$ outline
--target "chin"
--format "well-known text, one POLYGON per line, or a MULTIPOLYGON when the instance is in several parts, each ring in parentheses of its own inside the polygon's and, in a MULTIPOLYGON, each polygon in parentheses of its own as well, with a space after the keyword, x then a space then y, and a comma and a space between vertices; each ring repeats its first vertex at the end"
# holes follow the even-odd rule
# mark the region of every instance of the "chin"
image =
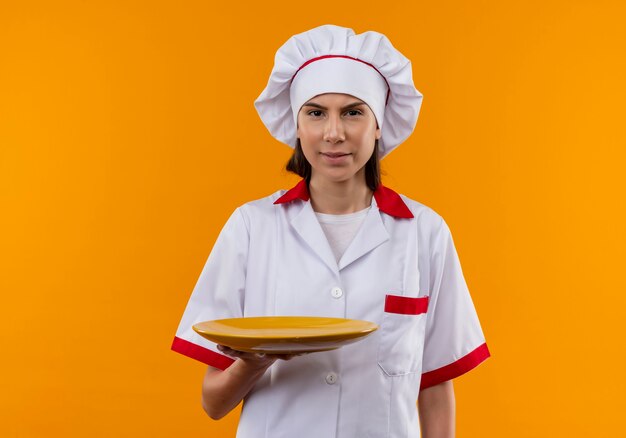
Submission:
POLYGON ((325 180, 334 183, 341 183, 346 182, 358 177, 356 172, 352 172, 345 169, 338 169, 334 173, 333 171, 327 172, 318 172, 317 177, 321 180, 325 180))

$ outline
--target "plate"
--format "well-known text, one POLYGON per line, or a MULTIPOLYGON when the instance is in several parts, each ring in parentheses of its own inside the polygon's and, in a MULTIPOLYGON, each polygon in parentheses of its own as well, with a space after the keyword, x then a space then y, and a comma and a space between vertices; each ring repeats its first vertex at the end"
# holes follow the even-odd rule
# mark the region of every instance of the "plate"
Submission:
POLYGON ((210 341, 227 346, 235 350, 247 352, 274 354, 292 354, 333 350, 362 339, 376 330, 378 326, 372 322, 359 320, 327 317, 281 316, 271 317, 252 317, 225 319, 202 322, 193 326, 194 331, 210 341))

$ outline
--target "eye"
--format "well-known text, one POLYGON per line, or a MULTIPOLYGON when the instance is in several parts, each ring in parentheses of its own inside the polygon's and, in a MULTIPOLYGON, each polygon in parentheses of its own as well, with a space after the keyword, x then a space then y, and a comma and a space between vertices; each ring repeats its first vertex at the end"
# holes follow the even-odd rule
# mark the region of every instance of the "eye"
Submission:
POLYGON ((360 110, 356 109, 352 109, 346 112, 346 114, 350 116, 356 116, 361 115, 364 113, 360 110))
POLYGON ((322 115, 322 111, 320 110, 311 110, 313 111, 309 111, 307 114, 312 116, 315 117, 320 117, 322 115))

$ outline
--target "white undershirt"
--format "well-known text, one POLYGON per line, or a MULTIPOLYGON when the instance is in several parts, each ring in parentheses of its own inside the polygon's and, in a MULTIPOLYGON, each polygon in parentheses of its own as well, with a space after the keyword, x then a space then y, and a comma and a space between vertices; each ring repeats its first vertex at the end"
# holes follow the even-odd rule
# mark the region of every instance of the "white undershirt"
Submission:
POLYGON ((320 224, 327 238, 337 262, 339 261, 356 234, 371 207, 370 207, 354 213, 337 215, 321 213, 315 213, 320 224))

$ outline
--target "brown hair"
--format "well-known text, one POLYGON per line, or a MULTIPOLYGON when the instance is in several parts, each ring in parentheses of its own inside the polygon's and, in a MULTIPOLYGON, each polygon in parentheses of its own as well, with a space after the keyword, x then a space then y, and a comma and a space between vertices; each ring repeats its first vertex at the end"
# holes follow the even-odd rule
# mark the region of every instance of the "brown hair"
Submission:
MULTIPOLYGON (((298 138, 292 155, 286 165, 286 170, 294 173, 306 180, 307 184, 310 182, 312 172, 312 168, 310 164, 307 160, 302 150, 300 139, 298 138)), ((365 176, 367 185, 373 192, 377 189, 381 182, 380 160, 378 153, 378 138, 375 141, 375 146, 372 155, 365 165, 365 176)))

